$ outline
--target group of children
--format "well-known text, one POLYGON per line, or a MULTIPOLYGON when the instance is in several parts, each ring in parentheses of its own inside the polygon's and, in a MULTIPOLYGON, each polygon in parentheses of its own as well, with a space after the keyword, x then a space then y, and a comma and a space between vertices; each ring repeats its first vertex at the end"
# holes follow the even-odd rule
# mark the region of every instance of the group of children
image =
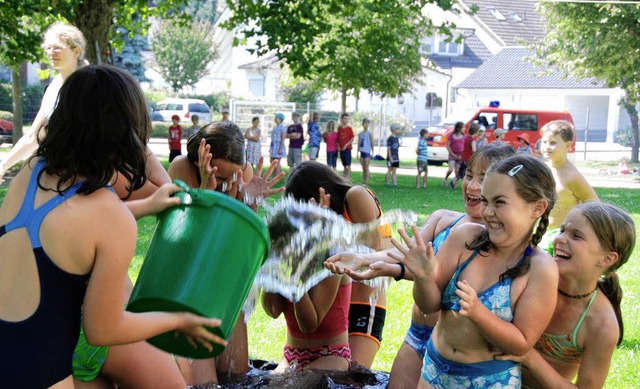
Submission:
POLYGON ((413 279, 414 314, 405 342, 397 354, 390 376, 389 388, 510 387, 574 387, 603 387, 615 347, 622 339, 623 329, 620 309, 621 291, 615 271, 629 259, 635 243, 635 226, 628 213, 612 205, 599 202, 595 193, 566 157, 575 132, 572 125, 564 121, 555 121, 543 126, 541 151, 548 162, 500 143, 484 147, 472 155, 463 182, 464 215, 443 211, 434 212, 420 229, 413 228, 413 239, 402 230, 403 242, 392 241, 397 249, 368 255, 340 253, 325 263, 330 270, 359 280, 382 276, 413 279), (552 243, 542 243, 552 235, 552 243))

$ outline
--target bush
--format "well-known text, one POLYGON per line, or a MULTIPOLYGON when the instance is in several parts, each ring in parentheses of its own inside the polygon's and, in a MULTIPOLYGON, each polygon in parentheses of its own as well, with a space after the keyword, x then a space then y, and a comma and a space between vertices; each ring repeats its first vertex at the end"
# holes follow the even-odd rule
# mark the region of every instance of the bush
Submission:
POLYGON ((631 131, 630 127, 626 127, 625 129, 619 130, 616 132, 615 139, 616 143, 620 144, 620 145, 628 147, 631 147, 631 131))
POLYGON ((0 110, 0 119, 11 121, 13 121, 13 114, 12 112, 4 111, 0 110))
POLYGON ((166 92, 162 91, 159 91, 149 90, 144 92, 147 102, 151 110, 155 110, 156 107, 158 102, 168 97, 166 92))
POLYGON ((168 136, 168 129, 171 124, 172 126, 172 123, 157 122, 153 122, 152 125, 151 137, 154 138, 167 138, 168 136))
POLYGON ((2 83, 0 85, 0 111, 7 111, 12 112, 13 110, 12 92, 12 88, 10 84, 2 83))
POLYGON ((222 108, 228 107, 230 98, 226 93, 214 93, 216 94, 202 95, 182 95, 179 97, 184 98, 199 99, 204 100, 207 105, 215 112, 221 112, 222 108))
POLYGON ((30 85, 23 89, 23 120, 26 122, 32 122, 36 115, 40 107, 42 99, 44 92, 44 88, 39 82, 38 84, 30 85))

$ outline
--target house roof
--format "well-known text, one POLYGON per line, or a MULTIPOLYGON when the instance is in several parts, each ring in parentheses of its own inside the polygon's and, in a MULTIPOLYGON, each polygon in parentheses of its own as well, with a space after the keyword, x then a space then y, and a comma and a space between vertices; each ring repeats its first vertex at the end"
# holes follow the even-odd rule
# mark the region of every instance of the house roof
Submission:
POLYGON ((275 68, 275 65, 280 61, 275 54, 271 54, 261 58, 256 61, 244 64, 239 66, 238 69, 253 70, 270 69, 275 68))
POLYGON ((450 70, 453 68, 478 68, 483 62, 491 57, 491 53, 488 49, 475 34, 465 38, 464 39, 464 45, 463 54, 459 56, 448 56, 435 54, 431 54, 427 57, 440 69, 450 70))
POLYGON ((533 43, 538 39, 544 37, 544 22, 542 17, 536 8, 538 0, 461 0, 462 5, 469 8, 475 5, 478 8, 476 13, 470 16, 488 33, 494 36, 502 46, 521 46, 527 44, 533 43))
POLYGON ((504 49, 488 60, 461 83, 457 85, 458 88, 475 89, 584 89, 604 88, 604 82, 599 82, 593 79, 587 79, 577 80, 571 77, 564 78, 560 71, 542 74, 546 69, 537 67, 526 58, 535 57, 534 51, 530 49, 521 47, 515 47, 504 49))

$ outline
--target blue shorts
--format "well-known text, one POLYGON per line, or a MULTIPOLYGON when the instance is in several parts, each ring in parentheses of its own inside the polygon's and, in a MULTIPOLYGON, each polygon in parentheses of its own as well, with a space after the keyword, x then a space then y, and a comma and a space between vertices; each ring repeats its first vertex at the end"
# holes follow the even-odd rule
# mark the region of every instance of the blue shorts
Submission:
POLYGON ((406 343, 412 348, 416 351, 420 359, 424 359, 426 351, 427 343, 433 331, 433 327, 425 325, 417 324, 412 320, 404 341, 406 343))
POLYGON ((337 164, 337 151, 332 151, 334 152, 327 152, 327 164, 332 167, 335 168, 337 164))
POLYGON ((340 151, 340 158, 344 167, 350 166, 352 162, 352 150, 348 149, 349 150, 340 151))
POLYGON ((360 157, 364 159, 371 158, 371 153, 365 152, 360 152, 360 157))
POLYGON ((503 361, 493 360, 482 362, 468 364, 460 363, 448 360, 440 356, 430 339, 427 344, 427 351, 424 359, 420 377, 437 389, 444 388, 465 388, 480 389, 492 387, 497 387, 505 389, 517 389, 521 387, 521 365, 511 361, 503 361))

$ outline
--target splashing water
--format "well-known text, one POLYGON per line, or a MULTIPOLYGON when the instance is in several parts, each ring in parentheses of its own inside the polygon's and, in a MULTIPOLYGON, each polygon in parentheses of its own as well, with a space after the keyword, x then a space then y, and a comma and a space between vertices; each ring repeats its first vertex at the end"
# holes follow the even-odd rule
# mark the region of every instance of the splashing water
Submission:
MULTIPOLYGON (((284 198, 267 208, 266 220, 272 240, 269 257, 259 271, 253 286, 268 292, 278 293, 291 301, 297 301, 314 286, 333 274, 322 265, 327 257, 342 251, 365 253, 374 251, 369 247, 379 247, 383 239, 389 237, 399 228, 404 228, 417 222, 417 216, 414 212, 399 210, 391 210, 378 220, 368 223, 352 224, 331 210, 311 203, 299 202, 290 197, 284 198)), ((369 287, 384 288, 388 285, 388 278, 381 278, 366 282, 369 287)))

